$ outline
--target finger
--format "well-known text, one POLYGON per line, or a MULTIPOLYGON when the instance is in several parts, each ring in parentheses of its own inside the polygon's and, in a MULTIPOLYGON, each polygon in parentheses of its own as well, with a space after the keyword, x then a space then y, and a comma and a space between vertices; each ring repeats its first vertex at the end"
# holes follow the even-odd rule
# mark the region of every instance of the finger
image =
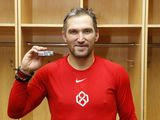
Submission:
POLYGON ((32 49, 35 50, 40 51, 47 50, 47 47, 37 46, 33 46, 32 49))
POLYGON ((35 46, 33 46, 27 53, 25 56, 25 58, 28 57, 30 58, 31 57, 34 55, 35 56, 36 54, 38 58, 38 51, 48 50, 47 49, 47 47, 35 46))
POLYGON ((37 49, 38 47, 39 46, 34 46, 26 53, 25 57, 29 57, 35 54, 36 53, 37 55, 38 51, 37 49))
POLYGON ((32 47, 28 52, 29 54, 38 53, 38 50, 36 46, 32 47))

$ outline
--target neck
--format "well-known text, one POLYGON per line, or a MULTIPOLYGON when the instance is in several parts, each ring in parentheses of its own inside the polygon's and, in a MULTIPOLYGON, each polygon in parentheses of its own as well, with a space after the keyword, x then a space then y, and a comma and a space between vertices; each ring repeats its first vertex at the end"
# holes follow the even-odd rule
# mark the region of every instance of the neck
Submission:
POLYGON ((94 58, 95 60, 94 55, 93 53, 87 57, 83 58, 79 58, 74 56, 70 54, 68 57, 68 59, 67 59, 70 65, 74 68, 78 70, 85 70, 91 66, 94 62, 94 58))

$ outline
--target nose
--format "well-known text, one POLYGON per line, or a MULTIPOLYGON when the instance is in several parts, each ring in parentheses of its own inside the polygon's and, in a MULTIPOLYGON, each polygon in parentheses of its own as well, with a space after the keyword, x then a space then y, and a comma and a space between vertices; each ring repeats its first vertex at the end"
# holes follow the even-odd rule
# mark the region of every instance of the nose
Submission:
POLYGON ((78 36, 78 37, 77 41, 80 43, 82 43, 86 40, 85 39, 84 35, 81 31, 78 36))

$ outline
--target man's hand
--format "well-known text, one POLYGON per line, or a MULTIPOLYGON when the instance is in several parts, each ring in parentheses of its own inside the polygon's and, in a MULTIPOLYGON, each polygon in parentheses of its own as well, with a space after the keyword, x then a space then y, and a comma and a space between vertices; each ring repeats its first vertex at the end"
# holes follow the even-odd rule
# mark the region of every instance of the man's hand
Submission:
POLYGON ((42 63, 42 57, 38 56, 38 51, 43 51, 48 49, 45 47, 37 46, 33 46, 25 55, 23 59, 21 64, 21 68, 20 69, 24 72, 28 74, 32 72, 33 72, 41 67, 42 63))

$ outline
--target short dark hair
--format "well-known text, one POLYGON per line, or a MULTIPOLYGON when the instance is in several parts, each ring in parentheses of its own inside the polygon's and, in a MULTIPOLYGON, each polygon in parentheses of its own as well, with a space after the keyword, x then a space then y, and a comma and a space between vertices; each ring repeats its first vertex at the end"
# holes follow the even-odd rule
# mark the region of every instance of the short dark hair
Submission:
POLYGON ((93 22, 93 26, 96 32, 97 30, 97 19, 95 14, 91 8, 90 9, 80 8, 73 8, 75 9, 71 9, 71 10, 65 17, 63 23, 63 31, 66 31, 67 25, 67 23, 68 19, 75 16, 86 15, 90 16, 93 22))

